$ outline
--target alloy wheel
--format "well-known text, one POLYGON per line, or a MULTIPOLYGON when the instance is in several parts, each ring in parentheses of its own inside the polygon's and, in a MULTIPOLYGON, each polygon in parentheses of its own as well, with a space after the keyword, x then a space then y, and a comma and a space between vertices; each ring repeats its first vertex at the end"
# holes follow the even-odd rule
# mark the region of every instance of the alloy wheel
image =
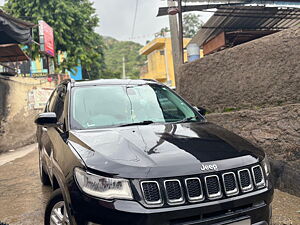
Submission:
POLYGON ((59 201, 61 202, 56 203, 52 209, 50 217, 50 225, 70 225, 69 219, 65 205, 64 201, 59 201))

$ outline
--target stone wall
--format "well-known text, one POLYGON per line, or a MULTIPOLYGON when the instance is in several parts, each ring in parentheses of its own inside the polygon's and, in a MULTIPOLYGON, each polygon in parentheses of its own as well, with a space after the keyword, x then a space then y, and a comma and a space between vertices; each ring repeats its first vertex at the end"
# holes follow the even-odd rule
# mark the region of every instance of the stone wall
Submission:
POLYGON ((246 108, 275 106, 284 104, 299 103, 300 99, 300 26, 271 35, 210 55, 191 63, 186 64, 181 67, 178 88, 180 94, 192 103, 198 106, 205 106, 209 111, 216 112, 221 112, 228 108, 246 108))
POLYGON ((183 65, 180 69, 180 74, 178 88, 179 93, 193 105, 205 107, 211 113, 207 115, 208 120, 224 127, 244 137, 265 150, 270 158, 276 185, 280 189, 291 193, 300 196, 300 69, 300 26, 261 38, 205 57, 194 62, 183 65))
POLYGON ((32 109, 29 105, 28 93, 32 90, 38 88, 54 88, 55 84, 54 83, 50 83, 45 79, 40 79, 17 77, 11 77, 11 78, 0 76, 0 112, 4 112, 0 114, 0 153, 5 151, 23 146, 35 142, 35 137, 36 127, 33 122, 34 118, 40 111, 32 109))
POLYGON ((211 122, 218 124, 235 133, 238 134, 252 142, 252 143, 261 147, 265 150, 270 159, 274 173, 275 182, 277 187, 290 193, 300 196, 300 113, 300 104, 294 104, 277 107, 273 107, 254 110, 242 110, 237 112, 208 114, 207 119, 211 122))

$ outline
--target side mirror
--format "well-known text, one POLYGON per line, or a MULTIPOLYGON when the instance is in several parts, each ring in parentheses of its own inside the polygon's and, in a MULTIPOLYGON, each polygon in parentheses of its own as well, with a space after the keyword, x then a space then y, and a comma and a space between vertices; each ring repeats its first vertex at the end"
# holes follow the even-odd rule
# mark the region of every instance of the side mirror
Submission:
POLYGON ((38 125, 46 127, 55 127, 59 125, 58 122, 57 118, 56 113, 52 112, 47 112, 49 113, 42 113, 38 115, 35 119, 35 123, 38 125))
POLYGON ((198 107, 199 110, 198 111, 201 115, 205 116, 207 112, 207 110, 206 109, 202 107, 198 107))
POLYGON ((207 110, 205 108, 201 107, 193 107, 203 116, 205 116, 207 112, 207 110))

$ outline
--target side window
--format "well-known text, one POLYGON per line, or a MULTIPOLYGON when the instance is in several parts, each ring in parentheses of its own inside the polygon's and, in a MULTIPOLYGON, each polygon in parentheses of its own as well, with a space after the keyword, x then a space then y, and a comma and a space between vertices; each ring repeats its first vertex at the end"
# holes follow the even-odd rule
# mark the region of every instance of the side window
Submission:
POLYGON ((53 112, 53 105, 55 104, 57 93, 57 89, 55 89, 51 95, 51 96, 47 104, 47 112, 53 112))
POLYGON ((64 123, 64 117, 63 110, 64 112, 64 107, 66 92, 66 86, 62 85, 64 86, 59 86, 55 91, 52 97, 50 102, 49 103, 49 109, 51 112, 55 112, 59 122, 64 123))
POLYGON ((171 100, 169 95, 168 97, 168 92, 164 92, 161 90, 156 90, 157 97, 160 104, 160 106, 162 109, 163 110, 165 119, 168 120, 170 116, 172 118, 182 119, 186 116, 185 115, 178 107, 172 99, 171 100))

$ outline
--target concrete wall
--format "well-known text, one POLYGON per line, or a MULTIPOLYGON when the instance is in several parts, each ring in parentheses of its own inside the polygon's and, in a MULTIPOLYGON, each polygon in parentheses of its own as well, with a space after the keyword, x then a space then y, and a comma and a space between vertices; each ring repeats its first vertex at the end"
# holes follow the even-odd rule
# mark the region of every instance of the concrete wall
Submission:
POLYGON ((213 54, 194 62, 181 66, 178 90, 181 95, 194 105, 206 107, 211 113, 207 115, 208 120, 224 127, 244 137, 265 150, 271 159, 276 186, 282 190, 300 196, 300 79, 300 26, 284 31, 229 49, 213 54))
POLYGON ((8 84, 4 83, 3 82, 2 84, 0 80, 0 124, 1 126, 1 119, 5 117, 7 112, 6 107, 7 96, 8 94, 9 88, 8 84))
POLYGON ((35 134, 36 128, 33 122, 35 115, 41 111, 32 109, 29 105, 28 93, 32 90, 38 88, 54 88, 55 84, 54 83, 50 83, 45 79, 24 78, 20 77, 13 77, 9 78, 5 77, 0 77, 0 112, 4 112, 0 114, 1 127, 0 128, 0 153, 5 151, 23 146, 35 142, 35 134))
POLYGON ((195 105, 204 106, 209 110, 214 112, 218 111, 221 112, 227 108, 241 108, 264 107, 300 102, 300 27, 284 31, 229 49, 213 54, 192 63, 186 64, 181 67, 178 89, 181 95, 195 105))

